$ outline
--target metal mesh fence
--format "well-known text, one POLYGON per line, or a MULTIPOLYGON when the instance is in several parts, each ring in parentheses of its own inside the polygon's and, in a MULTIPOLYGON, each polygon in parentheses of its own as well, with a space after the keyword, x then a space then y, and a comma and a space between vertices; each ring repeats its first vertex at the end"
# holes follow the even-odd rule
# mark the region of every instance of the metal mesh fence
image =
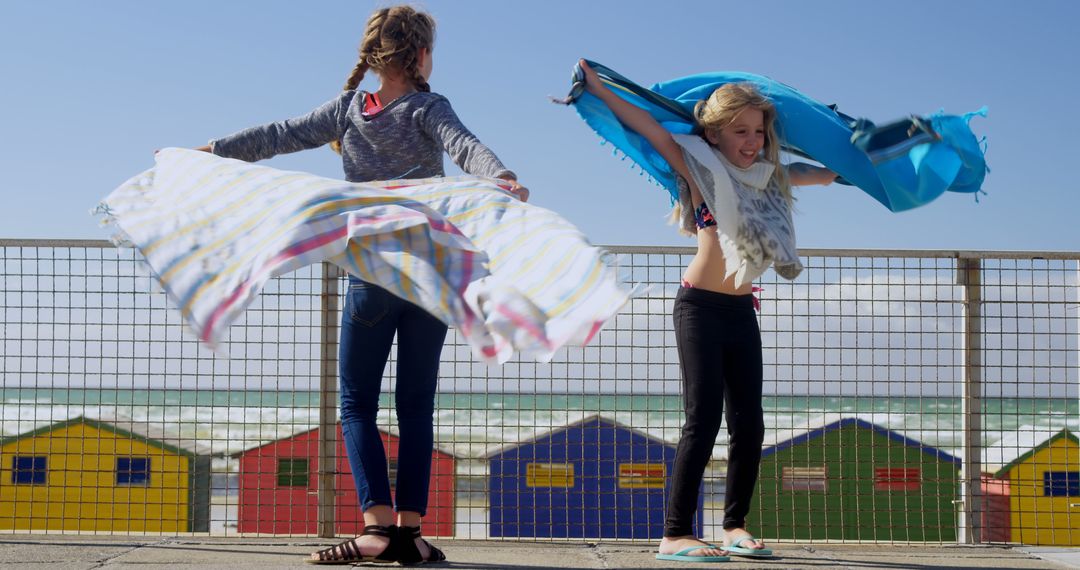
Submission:
MULTIPOLYGON (((765 366, 765 448, 749 528, 767 540, 904 542, 1021 542, 1031 544, 1080 544, 1080 455, 1078 262, 1080 254, 914 251, 803 250, 805 272, 789 283, 768 272, 758 285, 765 366)), ((351 535, 364 526, 335 416, 336 326, 346 285, 341 277, 312 266, 272 281, 215 354, 190 336, 134 252, 102 242, 0 240, 0 372, 3 378, 0 430, 0 532, 351 535)), ((452 330, 442 353, 426 535, 464 538, 567 539, 595 538, 658 539, 682 418, 681 383, 670 314, 680 275, 694 252, 685 248, 612 247, 627 280, 648 286, 585 347, 565 347, 548 363, 513 360, 498 368, 481 365, 452 330)), ((699 529, 706 538, 721 535, 728 437, 722 428, 702 489, 699 529)), ((379 416, 393 481, 398 433, 392 397, 398 354, 393 350, 379 416)))

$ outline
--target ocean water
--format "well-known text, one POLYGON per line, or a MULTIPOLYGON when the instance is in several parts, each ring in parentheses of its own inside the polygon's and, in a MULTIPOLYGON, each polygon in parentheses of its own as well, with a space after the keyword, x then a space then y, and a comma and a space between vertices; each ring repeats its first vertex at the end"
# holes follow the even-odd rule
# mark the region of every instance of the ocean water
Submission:
MULTIPOLYGON (((318 426, 318 392, 308 391, 69 389, 4 388, 0 390, 0 436, 9 437, 81 415, 110 417, 117 414, 158 423, 225 456, 318 426)), ((683 419, 680 395, 443 393, 438 395, 435 421, 437 446, 463 459, 480 459, 498 447, 526 440, 596 414, 659 439, 675 443, 683 419)), ((765 396, 764 402, 767 443, 779 441, 803 428, 817 426, 844 417, 857 417, 952 454, 961 447, 962 401, 958 398, 845 396, 765 396)), ((1059 398, 998 398, 983 400, 983 443, 988 447, 1019 430, 1056 430, 1066 427, 1080 432, 1080 400, 1059 398)), ((391 432, 395 429, 392 399, 386 393, 381 397, 380 424, 391 432)), ((722 429, 715 456, 723 460, 726 433, 722 429)))

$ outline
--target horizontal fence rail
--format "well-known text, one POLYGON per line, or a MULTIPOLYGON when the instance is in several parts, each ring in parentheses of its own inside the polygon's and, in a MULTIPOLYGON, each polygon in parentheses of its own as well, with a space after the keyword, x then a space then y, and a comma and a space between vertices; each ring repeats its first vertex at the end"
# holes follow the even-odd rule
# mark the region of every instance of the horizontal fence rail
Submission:
MULTIPOLYGON (((765 366, 765 442, 758 486, 748 523, 754 533, 769 540, 1051 544, 1080 546, 1080 333, 1080 253, 801 249, 805 270, 792 282, 767 272, 757 285, 765 366)), ((343 273, 328 265, 307 267, 271 281, 216 353, 196 342, 134 251, 97 240, 0 240, 0 532, 326 536, 356 534, 363 525, 337 422, 337 333, 346 286, 343 273)), ((442 354, 426 535, 466 538, 658 540, 662 532, 663 510, 682 420, 681 381, 670 314, 682 272, 694 253, 689 247, 606 247, 627 281, 647 286, 584 347, 564 347, 547 363, 514 359, 499 367, 475 362, 467 344, 452 330, 442 354)), ((728 438, 722 429, 703 483, 698 531, 708 538, 720 537, 728 438)), ((398 433, 393 400, 398 353, 392 350, 379 415, 393 482, 398 433)))

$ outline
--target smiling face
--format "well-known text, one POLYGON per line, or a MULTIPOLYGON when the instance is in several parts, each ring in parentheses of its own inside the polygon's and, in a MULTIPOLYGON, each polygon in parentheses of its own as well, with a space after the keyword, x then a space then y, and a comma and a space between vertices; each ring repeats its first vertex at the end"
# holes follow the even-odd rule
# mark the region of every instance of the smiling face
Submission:
POLYGON ((704 131, 708 142, 718 149, 728 161, 740 168, 748 168, 757 160, 765 144, 766 136, 765 114, 762 110, 749 106, 745 106, 728 125, 720 129, 711 128, 704 131))
POLYGON ((748 168, 759 160, 775 166, 769 183, 777 187, 790 205, 792 201, 786 169, 781 168, 780 155, 782 140, 778 137, 777 112, 773 103, 752 84, 747 82, 727 83, 714 90, 707 99, 697 103, 693 111, 703 137, 737 168, 748 168))

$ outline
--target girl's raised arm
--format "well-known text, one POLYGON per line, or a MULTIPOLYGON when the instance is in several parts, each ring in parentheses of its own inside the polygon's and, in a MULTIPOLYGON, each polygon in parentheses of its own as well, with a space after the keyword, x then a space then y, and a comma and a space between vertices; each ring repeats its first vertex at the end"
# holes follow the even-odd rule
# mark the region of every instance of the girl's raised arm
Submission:
POLYGON ((795 162, 787 165, 789 179, 792 186, 821 185, 827 185, 832 183, 835 179, 837 175, 829 169, 799 162, 795 162))
POLYGON ((204 146, 197 150, 208 150, 220 156, 253 162, 280 155, 318 147, 339 139, 344 134, 347 120, 346 113, 353 95, 353 91, 343 91, 340 95, 303 116, 249 128, 211 142, 208 149, 204 146))
POLYGON ((584 72, 586 80, 586 90, 606 104, 623 124, 643 137, 650 143, 678 174, 690 183, 693 189, 693 183, 683 157, 681 149, 669 132, 665 129, 645 111, 623 99, 610 90, 584 60, 580 60, 579 64, 584 72))

